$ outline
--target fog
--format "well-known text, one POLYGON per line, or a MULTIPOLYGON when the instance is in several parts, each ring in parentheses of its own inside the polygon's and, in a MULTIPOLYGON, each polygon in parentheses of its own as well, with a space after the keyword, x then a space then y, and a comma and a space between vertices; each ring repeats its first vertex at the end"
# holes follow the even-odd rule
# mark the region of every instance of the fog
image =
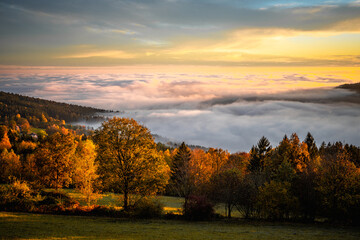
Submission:
MULTIPOLYGON (((302 140, 306 137, 307 132, 311 132, 319 145, 323 141, 329 142, 340 141, 360 145, 360 98, 357 93, 332 87, 350 81, 334 76, 319 76, 310 78, 306 75, 290 74, 269 78, 263 75, 245 75, 241 77, 235 77, 226 75, 186 74, 0 74, 0 90, 58 101, 107 109, 124 111, 117 115, 123 117, 132 117, 150 129, 152 133, 159 135, 173 141, 210 147, 220 147, 231 152, 242 151, 248 151, 262 136, 266 136, 273 146, 277 145, 285 134, 289 135, 296 132, 302 140), (293 89, 294 83, 304 84, 307 82, 323 84, 321 88, 306 87, 293 89)), ((97 127, 102 123, 79 123, 97 127)))

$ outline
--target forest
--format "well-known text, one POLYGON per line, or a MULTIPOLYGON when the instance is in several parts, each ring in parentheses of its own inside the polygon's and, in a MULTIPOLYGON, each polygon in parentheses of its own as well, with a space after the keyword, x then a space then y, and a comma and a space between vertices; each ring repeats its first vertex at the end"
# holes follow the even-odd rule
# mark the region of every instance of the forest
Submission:
MULTIPOLYGON (((156 143, 149 129, 132 119, 114 117, 103 122, 102 126, 94 131, 65 124, 65 120, 59 117, 75 111, 76 106, 56 104, 40 107, 42 100, 26 98, 28 107, 14 110, 16 105, 9 105, 23 98, 17 95, 11 95, 15 100, 2 101, 1 106, 7 111, 1 111, 0 134, 0 211, 23 211, 27 212, 130 217, 134 216, 143 217, 163 216, 162 206, 150 197, 160 195, 183 197, 184 201, 182 213, 178 216, 165 216, 195 220, 213 219, 219 217, 214 211, 215 206, 221 204, 226 207, 226 217, 231 218, 234 211, 239 211, 244 218, 312 222, 321 219, 325 221, 356 224, 360 223, 360 147, 340 142, 316 144, 310 132, 304 140, 300 140, 296 133, 284 137, 278 145, 273 147, 267 138, 263 137, 247 152, 230 153, 226 150, 218 148, 201 149, 197 148, 191 149, 184 143, 175 148, 160 143, 156 143), (121 194, 121 208, 117 209, 96 204, 99 193, 112 192, 121 194), (86 205, 81 205, 61 190, 74 189, 86 197, 86 205), (53 116, 44 110, 59 106, 53 116)), ((80 114, 87 114, 98 109, 85 108, 80 114)))
POLYGON ((98 113, 111 112, 106 110, 89 107, 80 106, 72 104, 62 103, 36 98, 24 96, 17 94, 0 91, 0 110, 1 114, 0 122, 6 121, 17 114, 19 114, 24 118, 28 120, 34 127, 39 127, 41 123, 43 116, 48 119, 51 118, 61 120, 68 122, 75 122, 80 120, 93 119, 98 113))

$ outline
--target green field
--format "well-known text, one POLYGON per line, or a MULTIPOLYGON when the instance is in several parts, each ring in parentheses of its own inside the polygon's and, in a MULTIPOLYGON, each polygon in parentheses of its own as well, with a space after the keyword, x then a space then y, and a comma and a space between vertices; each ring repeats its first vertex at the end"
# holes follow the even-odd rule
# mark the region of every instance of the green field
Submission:
MULTIPOLYGON (((184 202, 184 199, 179 197, 163 196, 156 196, 155 198, 161 202, 164 206, 165 213, 173 212, 171 213, 180 213, 182 210, 182 206, 184 202)), ((96 203, 99 205, 106 206, 121 207, 122 198, 122 194, 110 193, 102 193, 96 203)), ((66 189, 62 191, 64 191, 79 202, 79 203, 86 206, 86 202, 84 196, 80 193, 74 190, 70 189, 66 189)), ((219 204, 215 206, 215 212, 221 215, 225 216, 226 214, 225 208, 223 204, 219 204)), ((235 209, 233 209, 232 216, 235 217, 242 217, 241 213, 240 213, 235 209)))
POLYGON ((20 213, 0 212, 0 239, 134 239, 210 239, 266 239, 270 240, 274 239, 302 239, 306 240, 317 239, 322 239, 326 240, 333 239, 360 239, 360 231, 354 228, 344 227, 332 227, 298 224, 247 222, 227 222, 223 221, 209 222, 188 222, 173 220, 128 220, 98 217, 61 216, 20 213))

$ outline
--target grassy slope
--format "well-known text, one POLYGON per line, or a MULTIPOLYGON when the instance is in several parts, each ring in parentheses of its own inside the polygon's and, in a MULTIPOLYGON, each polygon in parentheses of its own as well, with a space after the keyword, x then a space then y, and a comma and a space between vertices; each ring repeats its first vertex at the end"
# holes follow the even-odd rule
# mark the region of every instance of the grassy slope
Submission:
POLYGON ((333 228, 329 227, 297 224, 261 223, 255 223, 203 222, 186 222, 170 220, 140 220, 136 221, 105 218, 62 216, 0 212, 0 239, 194 239, 198 240, 203 239, 266 239, 270 240, 274 239, 302 239, 306 240, 317 239, 360 239, 360 231, 353 228, 333 228))

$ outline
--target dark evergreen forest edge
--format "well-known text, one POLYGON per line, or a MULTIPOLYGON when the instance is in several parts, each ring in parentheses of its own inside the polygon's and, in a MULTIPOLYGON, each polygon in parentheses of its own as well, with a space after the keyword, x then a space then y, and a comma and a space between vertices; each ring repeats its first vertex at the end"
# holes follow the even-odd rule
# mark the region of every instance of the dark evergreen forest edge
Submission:
MULTIPOLYGON (((171 147, 155 142, 149 130, 132 119, 114 117, 103 122, 102 126, 94 131, 80 127, 68 125, 64 121, 76 121, 103 110, 60 103, 0 92, 0 211, 21 211, 43 213, 122 217, 155 217, 182 218, 192 220, 214 219, 222 217, 214 213, 214 206, 221 204, 225 205, 229 219, 236 210, 245 218, 296 221, 325 221, 356 224, 360 224, 360 147, 341 142, 327 143, 323 142, 318 146, 310 132, 302 142, 294 132, 291 136, 285 136, 277 146, 273 147, 266 137, 262 137, 249 152, 230 153, 226 150, 218 148, 190 148, 184 143, 171 147), (184 199, 182 214, 166 213, 161 203, 150 197, 158 195, 178 196, 184 199), (121 208, 97 205, 97 201, 104 192, 121 193, 121 208), (83 205, 64 192, 65 187, 80 192, 86 201, 83 205)), ((359 84, 339 86, 339 87, 358 89, 359 84)))

